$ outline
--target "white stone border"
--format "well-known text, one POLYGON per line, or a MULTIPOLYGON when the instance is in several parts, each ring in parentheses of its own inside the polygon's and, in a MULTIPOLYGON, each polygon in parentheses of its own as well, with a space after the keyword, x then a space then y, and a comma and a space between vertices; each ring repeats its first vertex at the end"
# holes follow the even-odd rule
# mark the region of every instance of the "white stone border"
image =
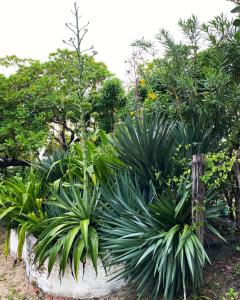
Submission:
MULTIPOLYGON (((29 280, 41 289, 45 293, 55 296, 82 299, 86 298, 105 297, 117 292, 119 290, 125 286, 124 281, 109 281, 113 275, 107 276, 100 260, 98 262, 98 274, 97 276, 90 260, 88 260, 85 266, 84 277, 83 276, 83 266, 81 265, 79 269, 79 278, 77 282, 72 276, 70 266, 68 265, 65 273, 61 281, 59 278, 59 271, 58 262, 57 260, 50 275, 48 278, 47 265, 47 260, 41 269, 38 269, 33 263, 34 255, 33 248, 37 238, 31 235, 26 237, 23 250, 23 259, 26 265, 26 272, 29 280)), ((17 254, 17 249, 18 239, 16 230, 11 230, 10 243, 10 255, 16 258, 17 254)), ((113 273, 117 271, 117 269, 112 267, 109 273, 113 273)))

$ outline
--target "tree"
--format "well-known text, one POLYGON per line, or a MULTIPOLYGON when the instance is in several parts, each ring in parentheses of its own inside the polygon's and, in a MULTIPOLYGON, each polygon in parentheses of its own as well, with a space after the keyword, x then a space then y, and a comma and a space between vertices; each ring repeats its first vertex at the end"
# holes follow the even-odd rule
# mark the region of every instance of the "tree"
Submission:
POLYGON ((124 108, 126 104, 126 98, 124 89, 120 80, 116 78, 107 79, 103 84, 95 98, 94 109, 98 114, 97 118, 99 125, 99 127, 103 129, 107 132, 111 132, 114 130, 114 126, 117 120, 121 115, 121 113, 124 108))
POLYGON ((198 120, 207 127, 212 128, 218 133, 222 140, 227 140, 229 148, 239 146, 239 130, 240 126, 239 119, 239 94, 240 90, 239 79, 239 54, 240 36, 231 22, 226 19, 222 14, 205 24, 201 24, 194 15, 186 20, 180 20, 179 24, 186 40, 176 43, 169 32, 165 30, 161 30, 157 36, 157 40, 164 48, 164 54, 145 64, 143 69, 142 80, 143 86, 147 90, 143 105, 148 110, 156 110, 164 113, 170 118, 181 120, 190 124, 198 120), (201 47, 204 43, 205 47, 201 47))
POLYGON ((36 154, 46 140, 47 136, 46 124, 42 122, 42 118, 41 114, 35 115, 31 109, 32 105, 32 99, 27 92, 31 85, 31 81, 35 81, 35 77, 39 75, 38 62, 34 62, 30 73, 23 72, 20 77, 19 74, 14 74, 7 78, 2 75, 0 78, 1 82, 0 87, 1 100, 0 107, 1 112, 0 119, 0 167, 5 168, 9 166, 23 166, 29 164, 25 161, 32 159, 34 153, 36 154))
MULTIPOLYGON (((29 164, 25 160, 30 161, 40 153, 38 151, 50 149, 53 147, 59 147, 65 150, 70 146, 70 144, 79 138, 80 116, 80 112, 78 100, 76 96, 78 74, 74 66, 74 63, 77 57, 75 52, 66 49, 62 50, 58 49, 55 53, 50 54, 48 61, 42 63, 38 61, 29 59, 20 59, 15 56, 8 56, 0 60, 1 65, 8 67, 13 66, 17 68, 16 72, 8 77, 1 75, 0 80, 1 101, 0 105, 1 113, 0 119, 1 123, 0 128, 0 168, 19 165, 20 166, 29 164)), ((85 70, 82 80, 82 88, 87 92, 84 99, 87 99, 89 93, 98 90, 102 83, 110 74, 105 64, 95 61, 93 57, 84 54, 85 66, 85 70)))

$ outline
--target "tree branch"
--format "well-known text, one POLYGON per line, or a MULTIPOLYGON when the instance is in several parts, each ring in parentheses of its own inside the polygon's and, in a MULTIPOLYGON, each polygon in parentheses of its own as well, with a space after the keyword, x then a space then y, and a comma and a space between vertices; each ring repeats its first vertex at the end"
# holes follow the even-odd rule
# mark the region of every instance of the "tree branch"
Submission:
POLYGON ((5 168, 13 166, 13 167, 22 166, 22 167, 25 166, 30 166, 30 162, 28 161, 23 160, 14 158, 0 158, 0 168, 5 168))

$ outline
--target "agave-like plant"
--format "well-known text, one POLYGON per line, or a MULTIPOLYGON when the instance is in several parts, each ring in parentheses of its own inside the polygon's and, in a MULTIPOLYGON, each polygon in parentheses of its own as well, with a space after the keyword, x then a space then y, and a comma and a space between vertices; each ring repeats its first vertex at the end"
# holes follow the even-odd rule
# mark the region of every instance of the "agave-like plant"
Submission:
POLYGON ((80 262, 85 263, 87 256, 90 256, 94 267, 97 273, 97 263, 99 243, 98 242, 99 239, 95 224, 95 214, 100 195, 97 187, 94 188, 93 192, 83 191, 80 186, 76 186, 73 182, 68 186, 60 186, 59 192, 53 193, 53 195, 46 205, 51 206, 55 206, 59 208, 58 214, 42 222, 40 226, 43 230, 41 234, 38 237, 35 247, 35 258, 34 262, 38 263, 39 267, 48 259, 48 273, 50 274, 58 256, 60 260, 60 276, 63 276, 68 262, 69 262, 73 269, 73 273, 76 279, 78 278, 78 271, 80 262))
POLYGON ((101 226, 102 234, 101 234, 103 246, 110 255, 108 264, 124 264, 121 272, 116 275, 116 278, 123 278, 129 282, 130 286, 136 288, 140 298, 150 294, 151 299, 155 300, 161 295, 168 300, 175 299, 178 293, 183 293, 186 300, 186 289, 189 287, 200 287, 202 283, 202 272, 205 262, 209 260, 203 246, 197 237, 194 229, 191 225, 190 186, 187 181, 182 181, 177 191, 165 191, 158 196, 152 191, 150 199, 146 199, 137 182, 133 182, 127 175, 118 176, 114 185, 107 189, 103 189, 103 195, 105 202, 105 208, 102 213, 101 226))
POLYGON ((148 187, 150 180, 159 192, 166 188, 166 183, 175 176, 179 177, 188 166, 192 158, 192 154, 207 153, 213 149, 216 149, 219 142, 219 136, 214 128, 209 128, 198 120, 194 120, 189 124, 182 122, 176 122, 169 120, 163 115, 156 113, 145 113, 141 116, 136 116, 133 120, 129 117, 124 124, 119 127, 113 139, 113 145, 115 149, 117 158, 124 163, 127 169, 137 176, 142 187, 148 187))

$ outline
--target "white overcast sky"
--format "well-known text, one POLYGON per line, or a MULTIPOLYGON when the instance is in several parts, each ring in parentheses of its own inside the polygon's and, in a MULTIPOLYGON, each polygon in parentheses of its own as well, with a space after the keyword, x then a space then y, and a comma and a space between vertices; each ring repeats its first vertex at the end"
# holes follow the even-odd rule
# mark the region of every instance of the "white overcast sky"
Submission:
MULTIPOLYGON (((126 68, 124 61, 130 56, 130 45, 132 41, 143 36, 151 40, 161 27, 171 30, 173 36, 179 37, 177 22, 179 18, 187 18, 193 13, 197 15, 201 21, 206 21, 222 12, 229 15, 230 10, 233 6, 232 3, 225 0, 105 0, 77 0, 80 10, 84 22, 90 21, 87 43, 93 44, 98 53, 97 59, 105 62, 111 71, 123 79, 126 68)), ((66 29, 64 23, 73 21, 70 11, 72 9, 74 0, 0 0, 0 56, 10 55, 15 54, 20 57, 45 60, 49 53, 64 47, 62 40, 68 38, 70 34, 66 29)))

